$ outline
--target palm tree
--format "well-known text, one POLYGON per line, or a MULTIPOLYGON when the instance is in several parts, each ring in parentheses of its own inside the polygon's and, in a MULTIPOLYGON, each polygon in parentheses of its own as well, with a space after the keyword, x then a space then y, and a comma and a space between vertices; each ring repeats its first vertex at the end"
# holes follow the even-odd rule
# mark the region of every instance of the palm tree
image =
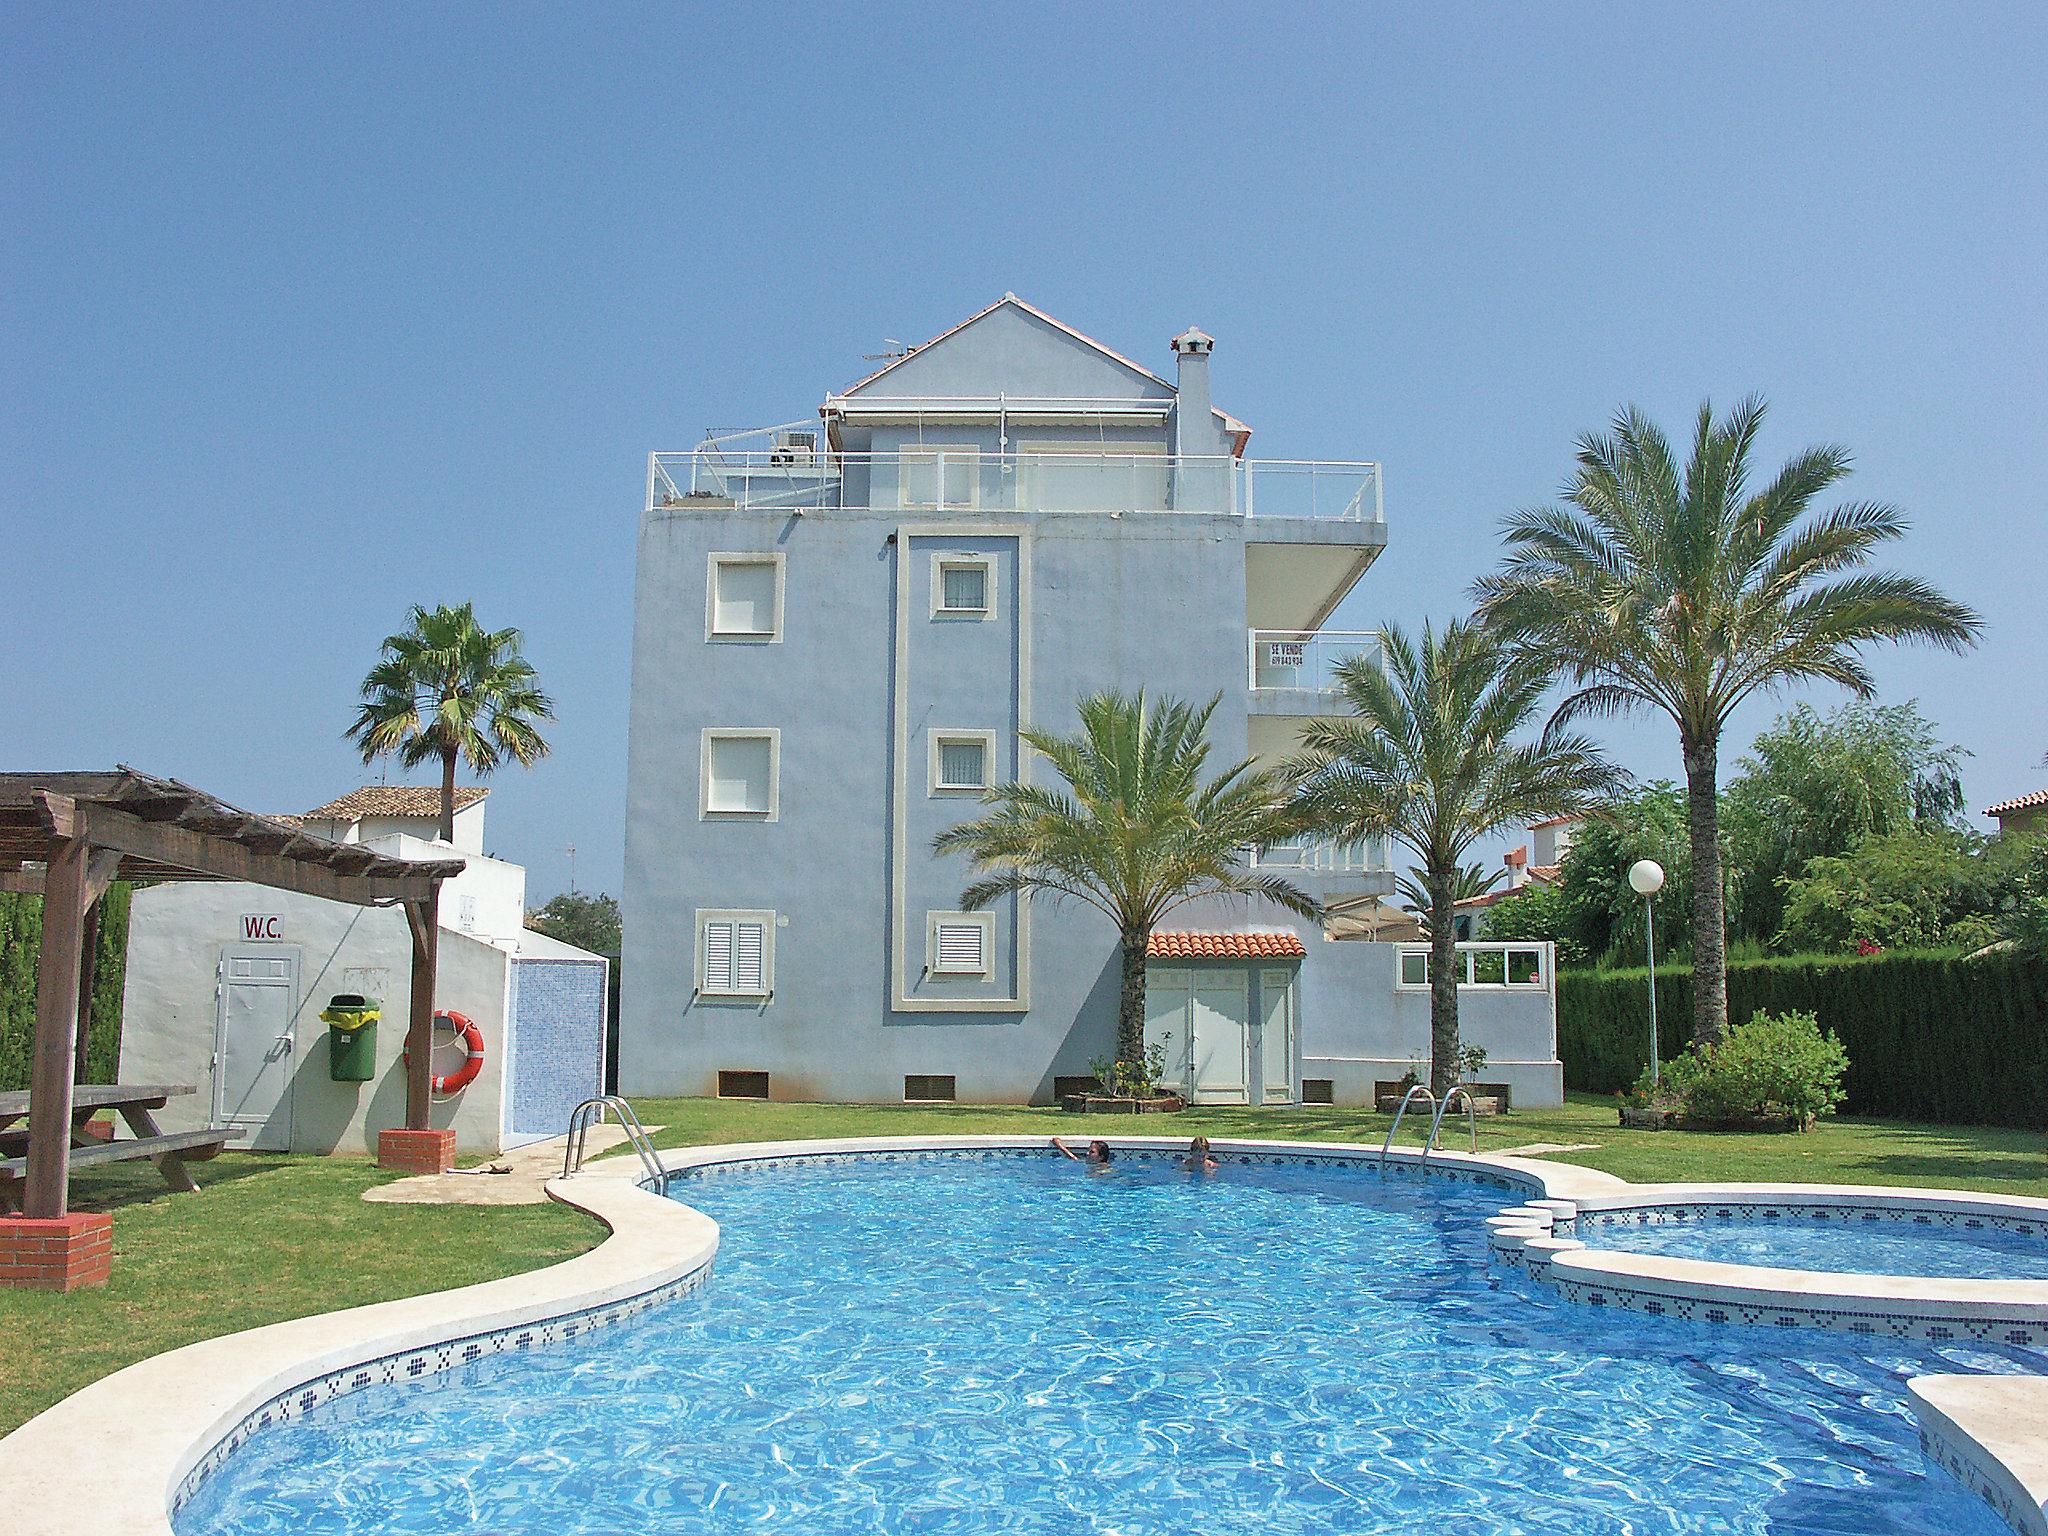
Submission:
POLYGON ((1313 720, 1303 730, 1304 751, 1288 764, 1297 787, 1296 814, 1304 825, 1340 844, 1391 835, 1417 853, 1427 913, 1431 996, 1431 1088, 1441 1096, 1458 1080, 1459 1038, 1454 900, 1468 873, 1462 861, 1476 841, 1504 827, 1584 809, 1621 779, 1590 741, 1553 726, 1531 745, 1511 741, 1537 711, 1549 679, 1540 668, 1517 661, 1505 643, 1474 623, 1452 620, 1439 635, 1426 623, 1417 642, 1392 625, 1383 630, 1384 669, 1368 656, 1352 657, 1338 666, 1335 680, 1352 714, 1313 720))
MULTIPOLYGON (((1453 880, 1452 897, 1453 905, 1486 894, 1497 887, 1506 874, 1502 869, 1490 870, 1475 862, 1459 869, 1453 880)), ((1394 892, 1410 911, 1426 917, 1430 904, 1426 871, 1412 864, 1406 872, 1395 879, 1394 892)))
POLYGON ((961 897, 964 910, 981 910, 1006 894, 1043 892, 1095 906, 1115 923, 1122 948, 1116 1060, 1142 1067, 1147 954, 1151 933, 1164 916, 1190 901, 1215 895, 1258 897, 1310 919, 1320 919, 1320 904, 1284 879, 1249 868, 1245 851, 1282 839, 1290 830, 1287 787, 1279 775, 1242 762, 1209 779, 1202 776, 1210 751, 1206 731, 1218 700, 1199 708, 1175 699, 1150 700, 1138 695, 1099 694, 1080 701, 1080 731, 1067 737, 1025 728, 1023 740, 1051 763, 1065 789, 1014 782, 994 788, 984 797, 992 810, 935 838, 935 853, 965 852, 981 877, 961 897))
POLYGON ((1687 780, 1691 870, 1694 1036, 1703 1043, 1720 1040, 1726 1028, 1725 909, 1716 797, 1719 746, 1727 721, 1744 699, 1810 680, 1840 683, 1862 698, 1874 690, 1858 648, 1879 641, 1925 640, 1957 652, 1972 644, 1982 620, 1922 580, 1866 569, 1876 546, 1901 536, 1907 526, 1897 509, 1879 503, 1844 503, 1816 512, 1815 502, 1851 472, 1847 450, 1826 444, 1790 458, 1768 485, 1751 492, 1749 458, 1767 407, 1753 396, 1718 423, 1708 402, 1699 409, 1690 457, 1682 471, 1664 434, 1632 406, 1617 416, 1610 435, 1582 437, 1563 505, 1524 510, 1507 519, 1505 567, 1475 585, 1483 620, 1576 685, 1557 718, 1659 708, 1676 721, 1687 780))
POLYGON ((539 688, 536 673, 520 652, 521 634, 516 628, 485 632, 476 622, 470 603, 458 607, 412 608, 409 630, 385 638, 378 661, 363 681, 358 717, 345 735, 359 743, 365 763, 393 752, 407 768, 436 759, 441 767, 440 839, 452 842, 457 761, 466 760, 475 773, 487 774, 508 758, 528 767, 550 751, 535 722, 553 719, 552 701, 539 688))

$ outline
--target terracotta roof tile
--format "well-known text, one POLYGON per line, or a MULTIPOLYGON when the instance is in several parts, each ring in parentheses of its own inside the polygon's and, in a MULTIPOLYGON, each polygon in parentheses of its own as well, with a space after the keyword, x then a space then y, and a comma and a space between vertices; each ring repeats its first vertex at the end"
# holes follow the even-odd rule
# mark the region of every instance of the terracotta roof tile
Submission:
POLYGON ((1306 956, 1306 948, 1299 937, 1291 933, 1154 932, 1149 939, 1148 958, 1217 958, 1300 958, 1306 956))
MULTIPOLYGON (((299 820, 329 820, 350 822, 369 816, 437 818, 440 810, 440 791, 438 787, 398 786, 363 786, 326 804, 301 814, 299 820)), ((454 793, 455 808, 460 811, 484 799, 489 792, 486 788, 457 786, 454 793)))
POLYGON ((1993 817, 2019 811, 2048 807, 2048 789, 2031 792, 1988 807, 1982 814, 1993 817))

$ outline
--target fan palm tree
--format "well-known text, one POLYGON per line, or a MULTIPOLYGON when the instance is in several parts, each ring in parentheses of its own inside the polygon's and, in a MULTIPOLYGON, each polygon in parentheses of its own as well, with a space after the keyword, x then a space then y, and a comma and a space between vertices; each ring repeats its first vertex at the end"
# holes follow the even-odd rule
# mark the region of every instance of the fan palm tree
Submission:
POLYGON ((1749 697, 1807 681, 1835 682, 1866 698, 1874 688, 1858 649, 1874 642, 1924 640, 1957 652, 1974 642, 1980 617, 1917 578, 1866 569, 1877 546, 1903 535, 1906 521, 1889 505, 1854 501, 1815 511, 1816 502, 1850 473, 1850 455, 1837 445, 1812 446, 1790 459, 1767 485, 1752 491, 1750 457, 1767 406, 1752 396, 1720 422, 1706 403, 1697 415, 1690 456, 1681 469, 1664 434, 1633 407, 1618 414, 1609 435, 1582 437, 1564 503, 1516 512, 1505 524, 1505 565, 1474 588, 1483 620, 1575 685, 1557 719, 1657 708, 1676 722, 1687 781, 1691 871, 1694 1036, 1704 1044, 1720 1040, 1726 1029, 1725 905, 1716 795, 1720 740, 1732 712, 1749 697))
POLYGON ((1005 895, 1042 892, 1094 906, 1116 924, 1122 951, 1116 1060, 1142 1067, 1147 954, 1151 932, 1166 915, 1190 901, 1209 896, 1258 897, 1310 919, 1320 918, 1320 904, 1285 880, 1247 866, 1246 850, 1275 842, 1289 833, 1287 784, 1277 774, 1243 761, 1210 778, 1202 776, 1211 750, 1206 733, 1217 699, 1200 708, 1174 698, 1148 701, 1142 694, 1099 694, 1080 701, 1080 731, 1067 736, 1026 728, 1022 739, 1052 764, 1065 788, 1012 782, 988 791, 988 813, 936 837, 935 853, 964 852, 980 876, 960 898, 966 911, 983 909, 1005 895))
POLYGON ((1459 1039, 1454 901, 1468 872, 1462 862, 1476 841, 1504 827, 1584 809, 1621 779, 1589 740, 1554 727, 1530 744, 1510 740, 1538 711, 1548 677, 1539 667, 1517 661, 1504 641, 1473 623, 1453 620, 1438 634, 1426 623, 1417 640, 1392 625, 1383 630, 1384 668, 1368 655, 1355 656, 1338 665, 1335 682, 1352 714, 1311 720, 1303 731, 1304 750, 1287 765, 1297 787, 1295 812, 1302 825, 1340 844, 1390 835, 1417 853, 1427 915, 1431 998, 1431 1089, 1441 1096, 1458 1080, 1459 1039))
POLYGON ((552 704, 520 650, 519 630, 484 631, 477 623, 470 603, 458 607, 412 608, 408 630, 385 638, 378 661, 363 681, 358 718, 345 734, 359 744, 365 763, 391 752, 407 767, 438 760, 441 772, 439 837, 453 841, 457 762, 465 759, 474 773, 487 774, 508 758, 528 767, 550 751, 535 723, 553 718, 552 704))

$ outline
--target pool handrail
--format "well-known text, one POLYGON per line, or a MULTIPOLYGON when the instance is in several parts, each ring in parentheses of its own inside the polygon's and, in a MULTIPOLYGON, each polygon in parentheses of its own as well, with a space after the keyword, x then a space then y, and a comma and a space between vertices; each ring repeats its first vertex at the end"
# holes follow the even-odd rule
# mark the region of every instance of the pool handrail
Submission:
MULTIPOLYGON (((1436 1107, 1436 1099, 1433 1092, 1426 1084, 1416 1083, 1407 1089, 1396 1109, 1393 1122, 1383 1142, 1377 1165, 1383 1170, 1400 1124, 1411 1101, 1419 1095, 1429 1100, 1436 1107)), ((1425 1144, 1424 1157, 1426 1162, 1428 1148, 1425 1144)))
POLYGON ((666 1181, 667 1171, 637 1115, 628 1101, 619 1095, 599 1095, 583 1100, 571 1114, 566 1138, 563 1173, 565 1177, 580 1171, 584 1160, 588 1131, 594 1124, 602 1124, 608 1111, 621 1128, 657 1189, 666 1181))
POLYGON ((1425 1142, 1422 1154, 1422 1162, 1425 1166, 1431 1151, 1438 1149, 1441 1121, 1454 1102, 1462 1096, 1467 1111, 1471 1153, 1476 1155, 1478 1151, 1475 1102, 1473 1094, 1463 1083, 1452 1085, 1436 1108, 1429 1138, 1425 1142))

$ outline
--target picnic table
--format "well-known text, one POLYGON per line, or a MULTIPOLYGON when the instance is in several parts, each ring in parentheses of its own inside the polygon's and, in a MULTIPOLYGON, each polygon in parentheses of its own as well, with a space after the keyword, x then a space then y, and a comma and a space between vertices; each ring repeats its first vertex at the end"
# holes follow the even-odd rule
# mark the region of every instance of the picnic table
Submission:
MULTIPOLYGON (((196 1093, 191 1085, 78 1084, 73 1089, 69 1160, 71 1168, 147 1158, 154 1161, 166 1183, 179 1192, 196 1192, 197 1188, 184 1162, 210 1159, 228 1142, 245 1134, 242 1128, 217 1128, 165 1133, 150 1112, 165 1106, 170 1098, 196 1093), (96 1113, 111 1109, 118 1113, 133 1134, 127 1140, 103 1140, 84 1129, 96 1113)), ((29 1116, 30 1094, 24 1091, 0 1092, 0 1209, 13 1209, 18 1203, 18 1186, 26 1174, 27 1128, 16 1124, 29 1116)))

